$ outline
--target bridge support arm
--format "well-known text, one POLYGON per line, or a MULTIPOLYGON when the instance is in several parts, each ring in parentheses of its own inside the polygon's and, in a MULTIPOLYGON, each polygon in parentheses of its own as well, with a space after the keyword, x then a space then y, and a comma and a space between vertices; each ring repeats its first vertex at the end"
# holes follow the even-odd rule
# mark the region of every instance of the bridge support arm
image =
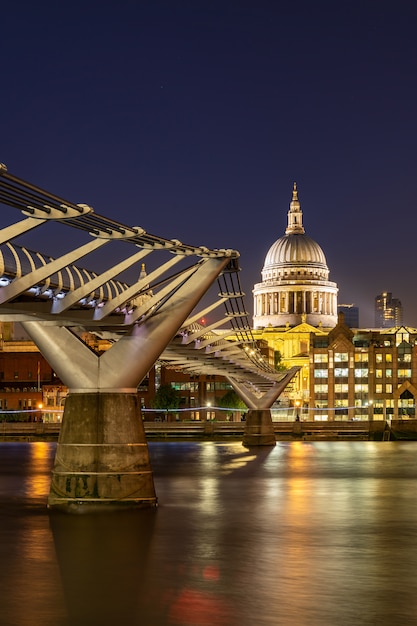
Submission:
POLYGON ((48 503, 49 507, 69 512, 80 513, 131 507, 155 506, 157 502, 146 437, 138 403, 137 386, 175 335, 192 310, 228 262, 228 258, 210 258, 199 263, 194 271, 181 285, 177 285, 159 310, 141 324, 134 324, 131 331, 100 356, 91 351, 79 338, 66 328, 53 325, 44 325, 40 322, 24 322, 24 327, 65 384, 71 389, 65 404, 63 419, 55 460, 48 503))
POLYGON ((245 429, 243 439, 243 445, 248 447, 265 445, 272 446, 276 446, 276 441, 270 408, 291 380, 299 371, 300 367, 295 367, 290 369, 284 377, 273 385, 266 393, 259 397, 249 391, 232 378, 228 376, 228 380, 238 395, 247 405, 249 410, 246 416, 245 429))

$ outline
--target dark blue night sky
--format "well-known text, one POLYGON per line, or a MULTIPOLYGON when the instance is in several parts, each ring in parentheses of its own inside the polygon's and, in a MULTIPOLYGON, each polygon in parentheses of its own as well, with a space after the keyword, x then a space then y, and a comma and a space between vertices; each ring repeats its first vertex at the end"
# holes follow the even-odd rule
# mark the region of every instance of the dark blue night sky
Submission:
MULTIPOLYGON (((359 305, 361 326, 373 325, 374 296, 386 289, 403 302, 406 323, 417 327, 417 211, 417 4, 414 0, 393 2, 362 0, 324 2, 270 1, 150 1, 14 2, 1 7, 0 26, 1 76, 0 158, 11 172, 75 202, 91 203, 96 212, 159 235, 195 245, 234 248, 241 252, 242 279, 248 309, 252 313, 252 286, 259 278, 268 247, 284 233, 293 182, 297 181, 306 232, 323 247, 330 270, 330 279, 339 284, 339 301, 359 305)), ((45 253, 56 254, 57 241, 37 241, 34 245, 45 253)))

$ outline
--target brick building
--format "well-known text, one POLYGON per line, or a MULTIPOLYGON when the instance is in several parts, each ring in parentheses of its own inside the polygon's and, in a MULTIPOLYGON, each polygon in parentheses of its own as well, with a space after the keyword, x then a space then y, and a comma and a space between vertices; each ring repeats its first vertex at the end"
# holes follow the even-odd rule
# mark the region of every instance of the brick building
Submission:
POLYGON ((312 335, 310 349, 310 400, 307 419, 322 420, 347 419, 389 419, 414 418, 417 394, 417 330, 401 326, 385 330, 360 330, 353 332, 345 323, 341 313, 337 326, 325 336, 312 335))

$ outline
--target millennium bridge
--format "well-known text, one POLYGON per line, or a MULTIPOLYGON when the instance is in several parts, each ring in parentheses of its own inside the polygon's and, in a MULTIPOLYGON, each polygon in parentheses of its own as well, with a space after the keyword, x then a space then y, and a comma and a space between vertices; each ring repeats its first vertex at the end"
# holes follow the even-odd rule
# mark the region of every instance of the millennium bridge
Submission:
POLYGON ((69 390, 54 463, 48 506, 71 512, 82 512, 123 508, 127 506, 155 506, 157 502, 145 431, 138 404, 137 387, 156 362, 192 373, 220 374, 225 377, 249 409, 244 427, 243 444, 247 446, 276 445, 270 408, 299 369, 277 372, 263 357, 252 335, 239 278, 239 253, 235 250, 194 246, 150 234, 140 226, 127 226, 99 214, 88 205, 73 203, 10 174, 5 165, 0 164, 0 204, 19 211, 19 219, 0 229, 0 320, 19 322, 69 390), (68 250, 52 257, 23 245, 29 236, 34 243, 48 239, 51 228, 55 242, 58 238, 68 250), (112 346, 100 355, 81 339, 86 332, 109 340, 112 346), (107 268, 96 272, 85 269, 85 257, 91 262, 95 253, 105 246, 107 254, 99 262, 107 268), (199 323, 202 317, 216 312, 218 319, 207 327, 199 323), (144 258, 153 268, 144 272, 144 258), (211 297, 212 286, 218 287, 211 297))

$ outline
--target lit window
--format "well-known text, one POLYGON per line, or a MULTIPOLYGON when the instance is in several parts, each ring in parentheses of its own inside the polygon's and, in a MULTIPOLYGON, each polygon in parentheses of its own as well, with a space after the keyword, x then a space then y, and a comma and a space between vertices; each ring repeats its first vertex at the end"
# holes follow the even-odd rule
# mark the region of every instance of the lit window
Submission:
POLYGON ((335 362, 343 362, 348 361, 348 353, 335 353, 334 358, 335 362))
POLYGON ((411 378, 411 369, 399 369, 398 372, 398 377, 401 378, 411 378))
POLYGON ((338 407, 348 407, 349 405, 348 399, 339 399, 335 401, 335 406, 338 407))
POLYGON ((326 369, 316 369, 314 372, 314 377, 317 378, 328 378, 328 370, 326 369))
POLYGON ((314 385, 314 392, 318 394, 321 393, 328 393, 328 385, 326 384, 318 384, 314 385))
POLYGON ((328 354, 326 353, 316 353, 318 354, 314 354, 314 362, 317 363, 327 363, 328 361, 328 354))
POLYGON ((355 389, 355 393, 362 393, 360 394, 366 393, 367 395, 368 391, 368 385, 366 384, 355 384, 354 389, 355 389))
POLYGON ((381 384, 376 384, 375 387, 375 392, 378 393, 382 393, 383 391, 383 385, 381 384))
POLYGON ((386 369, 385 373, 387 378, 391 378, 392 376, 392 369, 386 369))
POLYGON ((335 377, 348 377, 348 368, 341 368, 339 367, 334 369, 334 373, 335 377))
POLYGON ((355 353, 354 358, 355 362, 368 362, 368 352, 358 352, 360 353, 355 353))
POLYGON ((392 393, 392 384, 386 384, 385 389, 386 393, 392 393))
POLYGON ((383 359, 383 354, 381 353, 376 353, 375 355, 375 359, 376 363, 382 363, 383 359))
POLYGON ((335 393, 348 393, 349 389, 349 388, 348 384, 335 383, 334 388, 335 393))
POLYGON ((361 378, 368 377, 368 368, 355 368, 354 373, 355 378, 361 378))
POLYGON ((387 353, 385 356, 385 360, 387 363, 391 363, 392 361, 392 355, 391 353, 387 353))

